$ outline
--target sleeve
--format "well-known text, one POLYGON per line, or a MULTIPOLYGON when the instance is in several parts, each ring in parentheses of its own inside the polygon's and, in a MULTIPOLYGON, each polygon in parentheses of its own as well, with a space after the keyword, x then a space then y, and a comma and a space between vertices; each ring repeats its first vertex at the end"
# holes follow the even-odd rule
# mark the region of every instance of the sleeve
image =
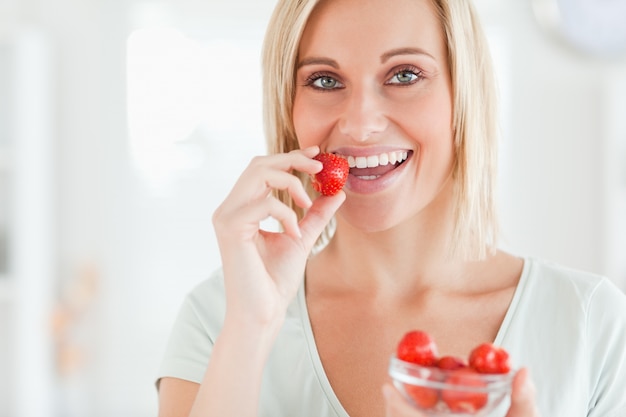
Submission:
POLYGON ((205 316, 211 313, 209 308, 210 300, 202 290, 207 286, 202 285, 187 296, 184 301, 175 320, 165 351, 163 359, 157 375, 156 385, 158 389, 160 379, 164 377, 173 377, 200 383, 204 376, 213 347, 215 335, 211 331, 210 319, 205 316))
POLYGON ((619 417, 626 416, 626 295, 608 280, 604 279, 597 287, 589 304, 587 329, 590 361, 589 365, 590 379, 590 390, 589 417, 619 417))

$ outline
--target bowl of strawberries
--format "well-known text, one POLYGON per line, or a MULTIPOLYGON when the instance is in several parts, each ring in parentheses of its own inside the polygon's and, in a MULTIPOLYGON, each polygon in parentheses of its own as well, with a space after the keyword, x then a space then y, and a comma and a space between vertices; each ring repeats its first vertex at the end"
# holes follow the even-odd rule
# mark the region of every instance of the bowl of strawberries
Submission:
POLYGON ((389 373, 395 385, 406 398, 418 409, 429 416, 448 417, 472 416, 473 417, 488 416, 510 395, 513 376, 508 351, 491 343, 482 343, 469 352, 467 359, 454 356, 439 356, 435 340, 427 333, 418 329, 406 333, 399 343, 396 352, 390 360, 389 373))

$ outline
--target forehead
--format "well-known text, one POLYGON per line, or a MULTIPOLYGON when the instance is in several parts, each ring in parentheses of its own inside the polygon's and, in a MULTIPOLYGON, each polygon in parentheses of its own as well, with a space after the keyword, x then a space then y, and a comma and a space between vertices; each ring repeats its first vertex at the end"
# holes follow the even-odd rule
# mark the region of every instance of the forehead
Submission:
POLYGON ((442 26, 431 0, 321 0, 313 11, 308 21, 300 43, 300 55, 340 52, 348 49, 381 54, 390 49, 410 47, 417 47, 427 50, 434 55, 444 57, 447 49, 445 44, 442 26))

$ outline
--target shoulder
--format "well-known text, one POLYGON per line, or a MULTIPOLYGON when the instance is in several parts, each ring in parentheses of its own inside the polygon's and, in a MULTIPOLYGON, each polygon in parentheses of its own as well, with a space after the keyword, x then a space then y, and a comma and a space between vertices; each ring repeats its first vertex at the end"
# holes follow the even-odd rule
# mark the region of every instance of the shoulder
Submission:
POLYGON ((208 278, 202 281, 193 288, 187 295, 187 299, 195 303, 200 302, 204 305, 207 300, 216 300, 223 299, 225 294, 224 285, 224 278, 222 269, 220 268, 213 271, 208 278))
POLYGON ((511 324, 504 338, 512 356, 530 368, 533 374, 543 414, 548 415, 572 415, 575 410, 595 410, 588 416, 602 416, 617 415, 626 406, 623 390, 618 388, 626 378, 626 295, 606 277, 545 260, 527 257, 514 304, 511 324), (569 392, 571 401, 557 404, 551 400, 564 392, 569 392))
POLYGON ((582 306, 589 307, 591 303, 606 299, 616 301, 624 301, 619 304, 623 307, 626 300, 626 295, 605 276, 569 267, 551 261, 534 258, 527 258, 523 273, 527 281, 526 285, 533 289, 533 294, 548 297, 552 297, 560 302, 569 301, 580 303, 582 306))
POLYGON ((210 276, 195 286, 187 295, 184 301, 182 311, 207 333, 211 339, 215 338, 221 329, 223 323, 226 307, 223 273, 221 268, 212 272, 210 276))
POLYGON ((536 279, 544 279, 556 284, 567 285, 583 289, 593 287, 606 278, 600 275, 569 267, 563 265, 552 261, 538 258, 528 257, 526 261, 528 268, 528 272, 536 279))
POLYGON ((603 319, 611 316, 611 321, 626 325, 626 294, 617 287, 611 280, 601 275, 572 268, 550 261, 534 258, 525 258, 525 263, 520 281, 517 288, 512 307, 515 317, 525 322, 531 321, 540 328, 546 329, 547 335, 553 333, 552 324, 567 324, 567 327, 560 326, 559 332, 585 328, 598 330, 607 326, 603 319))

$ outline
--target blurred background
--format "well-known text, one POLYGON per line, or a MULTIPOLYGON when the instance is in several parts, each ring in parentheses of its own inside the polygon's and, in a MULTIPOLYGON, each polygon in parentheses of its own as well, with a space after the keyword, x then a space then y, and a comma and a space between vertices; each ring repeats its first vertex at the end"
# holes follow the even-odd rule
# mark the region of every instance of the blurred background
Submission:
MULTIPOLYGON (((259 53, 264 29, 275 0, 175 0, 0 0, 0 417, 156 416, 157 402, 154 380, 171 326, 184 295, 220 264, 210 216, 251 157, 264 152, 261 121, 259 53)), ((573 12, 559 23, 576 34, 584 23, 593 39, 607 40, 596 54, 584 40, 562 37, 549 28, 557 0, 475 0, 493 48, 502 98, 502 131, 500 197, 504 247, 519 254, 543 257, 610 277, 622 290, 626 288, 626 63, 623 30, 619 42, 611 44, 607 27, 595 27, 573 12)), ((617 24, 626 28, 624 0, 613 0, 610 14, 617 24)))

